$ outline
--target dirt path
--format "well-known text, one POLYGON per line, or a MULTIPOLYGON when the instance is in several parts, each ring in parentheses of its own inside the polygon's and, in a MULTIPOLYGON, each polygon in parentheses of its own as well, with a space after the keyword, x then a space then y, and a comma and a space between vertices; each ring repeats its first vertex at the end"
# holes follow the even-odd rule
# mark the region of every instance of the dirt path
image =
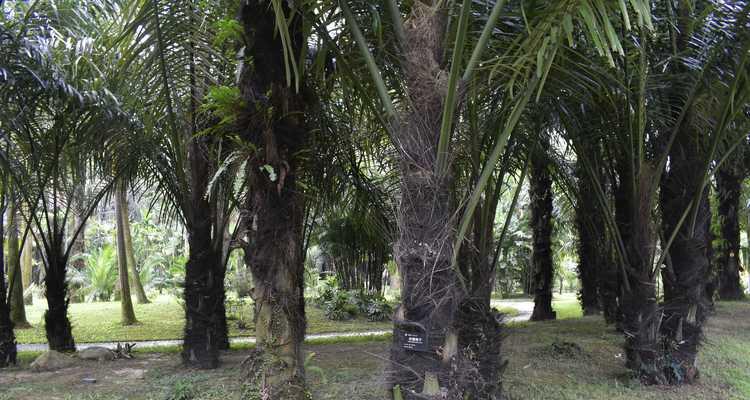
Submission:
POLYGON ((513 308, 518 310, 518 315, 508 318, 507 321, 512 322, 520 322, 529 321, 530 318, 533 312, 534 302, 529 300, 493 300, 491 304, 495 307, 500 307, 498 306, 513 308))

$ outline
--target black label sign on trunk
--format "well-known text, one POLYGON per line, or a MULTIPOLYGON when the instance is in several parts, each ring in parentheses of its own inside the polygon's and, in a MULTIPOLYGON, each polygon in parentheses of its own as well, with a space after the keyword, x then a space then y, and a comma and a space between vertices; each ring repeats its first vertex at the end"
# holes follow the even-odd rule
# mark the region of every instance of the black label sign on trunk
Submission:
POLYGON ((400 347, 406 350, 420 352, 429 352, 428 338, 426 330, 421 324, 415 322, 403 321, 396 322, 396 333, 398 341, 400 347))

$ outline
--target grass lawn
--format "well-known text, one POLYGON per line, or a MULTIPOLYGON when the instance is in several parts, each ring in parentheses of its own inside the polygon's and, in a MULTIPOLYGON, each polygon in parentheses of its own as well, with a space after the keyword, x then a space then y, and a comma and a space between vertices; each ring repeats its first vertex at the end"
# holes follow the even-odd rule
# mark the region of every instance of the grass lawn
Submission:
MULTIPOLYGON (((700 355, 701 380, 698 384, 681 387, 645 387, 629 377, 621 355, 622 335, 603 323, 600 317, 570 318, 546 322, 509 325, 503 352, 509 361, 504 378, 504 386, 509 400, 738 400, 750 398, 750 303, 744 302, 719 303, 707 327, 707 341, 700 355), (561 352, 553 344, 574 343, 572 352, 561 352)), ((74 366, 59 372, 31 373, 27 371, 28 358, 24 357, 23 365, 0 374, 0 400, 38 400, 54 398, 65 400, 157 400, 170 399, 219 400, 239 398, 246 372, 241 363, 248 355, 248 350, 234 350, 222 354, 222 365, 218 370, 206 371, 186 370, 179 366, 179 355, 172 353, 138 353, 136 359, 101 363, 77 361, 74 366), (95 384, 80 383, 83 378, 96 378, 95 384)), ((306 364, 311 393, 315 400, 381 400, 387 397, 384 387, 389 341, 364 341, 358 340, 306 345, 305 350, 314 354, 306 364)))
MULTIPOLYGON (((81 303, 71 304, 69 313, 73 327, 73 334, 77 342, 129 341, 169 339, 178 339, 182 337, 184 321, 184 312, 182 307, 172 296, 163 296, 153 299, 151 304, 142 305, 134 304, 136 316, 140 324, 132 326, 123 326, 120 322, 120 302, 81 303)), ((352 332, 383 329, 391 329, 391 322, 371 322, 363 318, 347 321, 332 321, 327 319, 319 308, 309 305, 307 309, 308 327, 307 332, 311 334, 333 332, 352 332)), ((33 306, 26 306, 27 318, 32 325, 33 329, 15 329, 18 343, 47 343, 43 326, 43 314, 46 309, 46 303, 42 300, 37 300, 33 306)), ((229 320, 230 336, 252 336, 254 332, 253 323, 248 324, 247 329, 238 329, 237 321, 229 320)))

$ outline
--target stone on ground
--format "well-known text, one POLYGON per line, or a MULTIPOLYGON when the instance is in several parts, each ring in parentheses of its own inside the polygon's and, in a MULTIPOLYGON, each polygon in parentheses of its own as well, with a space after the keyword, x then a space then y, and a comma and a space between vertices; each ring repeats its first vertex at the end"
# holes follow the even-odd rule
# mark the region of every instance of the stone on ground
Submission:
POLYGON ((45 352, 35 359, 30 366, 32 371, 36 372, 49 371, 66 368, 72 365, 74 361, 71 356, 52 350, 45 352))
POLYGON ((87 360, 106 361, 110 361, 115 359, 115 355, 113 351, 107 348, 99 346, 92 346, 79 351, 77 356, 81 359, 87 360))

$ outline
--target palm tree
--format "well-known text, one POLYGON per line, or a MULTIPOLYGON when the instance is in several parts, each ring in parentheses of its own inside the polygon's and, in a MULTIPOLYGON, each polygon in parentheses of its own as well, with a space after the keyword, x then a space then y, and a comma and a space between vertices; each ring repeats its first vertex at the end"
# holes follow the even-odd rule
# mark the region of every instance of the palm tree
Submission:
POLYGON ((532 258, 533 270, 534 300, 535 304, 531 320, 536 321, 555 319, 556 315, 552 308, 552 291, 554 272, 552 253, 552 227, 553 207, 552 178, 550 174, 551 165, 546 151, 550 144, 549 138, 546 133, 539 133, 539 145, 532 150, 530 169, 530 176, 529 195, 531 206, 531 223, 533 238, 532 258))
POLYGON ((185 364, 202 368, 215 368, 218 364, 218 351, 229 347, 224 304, 224 278, 228 252, 224 251, 230 217, 236 205, 230 198, 233 182, 226 179, 212 179, 219 170, 231 144, 221 131, 213 114, 202 109, 213 93, 223 94, 222 90, 212 91, 233 79, 233 69, 223 47, 217 50, 213 45, 219 35, 215 27, 232 13, 221 1, 210 3, 191 1, 176 4, 166 1, 123 2, 122 34, 118 39, 118 47, 124 55, 117 65, 119 74, 145 77, 137 81, 122 81, 117 91, 123 95, 127 107, 137 114, 144 124, 144 134, 153 145, 143 151, 148 159, 134 179, 155 186, 161 196, 167 215, 183 222, 188 232, 189 256, 186 266, 184 289, 186 320, 182 356, 185 364), (142 103, 143 98, 154 99, 149 105, 142 103))
MULTIPOLYGON (((491 10, 480 5, 478 14, 487 19, 464 70, 463 50, 471 42, 467 34, 473 2, 466 1, 452 9, 444 2, 414 2, 405 23, 396 1, 386 1, 383 7, 391 17, 391 29, 396 40, 387 43, 392 47, 387 53, 396 55, 385 68, 379 66, 347 1, 340 4, 348 27, 371 76, 385 114, 385 126, 397 151, 401 178, 401 201, 399 215, 399 235, 395 257, 404 277, 403 301, 394 332, 392 385, 400 387, 406 398, 426 397, 437 394, 440 386, 448 387, 447 382, 459 382, 449 388, 458 396, 473 395, 491 399, 499 390, 497 375, 501 364, 499 357, 498 323, 485 301, 467 297, 467 280, 457 263, 459 252, 478 205, 495 173, 496 164, 503 155, 510 136, 532 96, 542 88, 564 37, 560 30, 551 28, 555 21, 568 20, 571 34, 577 11, 582 11, 588 22, 583 28, 598 39, 596 47, 601 54, 609 54, 620 46, 615 33, 604 38, 597 24, 602 23, 612 32, 607 6, 599 8, 593 16, 588 4, 561 2, 550 4, 533 3, 531 18, 518 18, 530 22, 526 29, 518 29, 509 43, 492 35, 501 12, 507 11, 503 1, 494 2, 491 10), (490 76, 507 85, 502 104, 506 118, 488 151, 460 220, 454 222, 451 164, 454 152, 451 141, 457 106, 465 93, 458 87, 471 82, 483 50, 494 45, 505 45, 505 54, 493 67, 502 72, 490 76), (412 330, 426 330, 424 337, 431 346, 443 346, 443 355, 414 352, 400 345, 406 329, 412 330), (454 376, 451 371, 469 371, 474 364, 482 376, 454 376), (392 82, 391 91, 400 95, 398 103, 393 101, 386 85, 392 82), (472 359, 460 349, 470 349, 472 353, 486 356, 472 359), (455 35, 447 27, 448 21, 455 22, 455 35), (454 331, 456 321, 466 323, 454 331), (392 70, 400 70, 401 75, 391 76, 392 70), (450 72, 441 68, 450 64, 450 72), (453 55, 449 64, 446 55, 453 55), (390 73, 384 79, 383 71, 390 73)), ((639 24, 647 23, 647 6, 639 2, 631 2, 641 16, 639 24)))

